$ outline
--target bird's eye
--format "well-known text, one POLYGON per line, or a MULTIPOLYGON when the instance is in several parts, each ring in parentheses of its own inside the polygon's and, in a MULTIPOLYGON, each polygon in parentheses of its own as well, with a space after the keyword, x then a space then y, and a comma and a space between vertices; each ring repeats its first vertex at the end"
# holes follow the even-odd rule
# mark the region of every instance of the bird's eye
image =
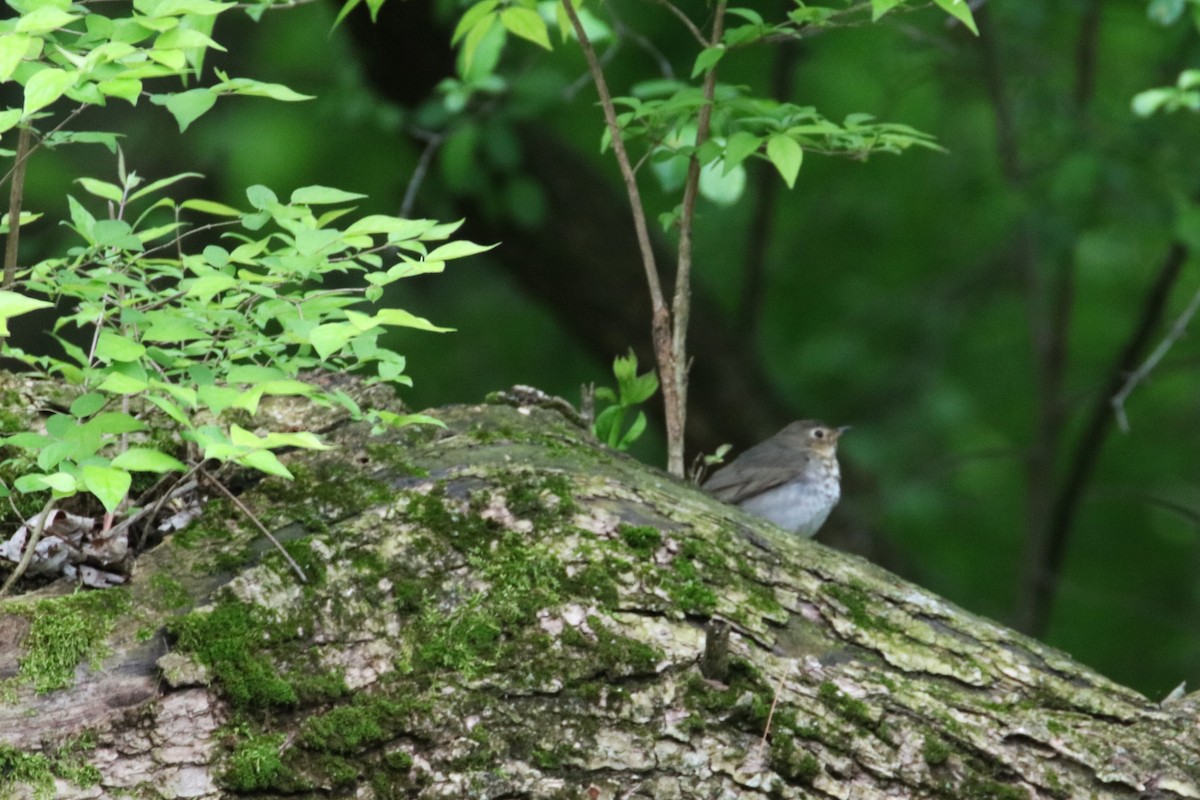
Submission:
POLYGON ((821 429, 817 429, 813 431, 813 437, 817 439, 823 439, 825 436, 825 432, 821 429))

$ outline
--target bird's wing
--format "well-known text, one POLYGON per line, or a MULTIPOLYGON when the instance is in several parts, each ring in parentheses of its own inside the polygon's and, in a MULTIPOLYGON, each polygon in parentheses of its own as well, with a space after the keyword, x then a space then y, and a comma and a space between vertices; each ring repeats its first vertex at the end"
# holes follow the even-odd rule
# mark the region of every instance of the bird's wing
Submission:
POLYGON ((792 455, 794 467, 786 470, 779 469, 777 462, 758 457, 748 458, 753 451, 748 451, 728 466, 715 473, 703 486, 705 490, 724 502, 737 504, 748 498, 802 477, 805 471, 807 457, 802 455, 792 455), (736 472, 731 468, 736 464, 738 468, 736 472))

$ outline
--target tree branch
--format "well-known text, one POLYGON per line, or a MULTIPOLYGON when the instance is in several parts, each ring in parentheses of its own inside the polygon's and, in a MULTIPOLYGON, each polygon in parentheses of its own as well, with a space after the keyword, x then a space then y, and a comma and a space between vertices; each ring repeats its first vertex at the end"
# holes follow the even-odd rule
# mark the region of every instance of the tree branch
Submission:
MULTIPOLYGON (((672 347, 671 314, 665 302, 639 190, 623 139, 612 98, 594 49, 571 0, 562 0, 562 6, 573 27, 599 95, 602 109, 630 204, 636 234, 652 305, 652 334, 663 396, 668 443, 678 443, 678 448, 682 453, 683 421, 679 415, 678 388, 672 363, 673 351, 672 347)), ((671 473, 679 477, 683 477, 683 464, 681 458, 678 464, 671 462, 669 466, 671 473)))
MULTIPOLYGON (((686 418, 688 357, 686 349, 687 327, 690 316, 690 304, 693 232, 695 209, 700 175, 699 150, 709 138, 717 70, 715 65, 708 70, 703 87, 704 104, 699 111, 694 151, 689 159, 680 220, 680 237, 673 303, 674 325, 672 341, 672 366, 674 373, 676 413, 682 423, 686 418)), ((682 476, 684 472, 684 442, 681 434, 676 438, 668 438, 668 469, 673 475, 682 476)), ((715 12, 710 47, 719 46, 723 34, 726 0, 718 0, 715 12)))

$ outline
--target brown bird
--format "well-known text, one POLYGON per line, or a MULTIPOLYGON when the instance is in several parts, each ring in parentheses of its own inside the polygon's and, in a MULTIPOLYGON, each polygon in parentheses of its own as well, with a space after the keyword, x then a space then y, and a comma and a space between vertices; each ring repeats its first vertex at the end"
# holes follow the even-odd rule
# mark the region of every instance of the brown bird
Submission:
POLYGON ((748 512, 765 518, 790 531, 804 537, 811 537, 816 533, 840 498, 840 470, 836 457, 837 441, 850 427, 832 428, 816 421, 806 420, 792 423, 775 435, 745 451, 732 462, 712 475, 703 485, 704 489, 722 501, 736 505, 748 512))

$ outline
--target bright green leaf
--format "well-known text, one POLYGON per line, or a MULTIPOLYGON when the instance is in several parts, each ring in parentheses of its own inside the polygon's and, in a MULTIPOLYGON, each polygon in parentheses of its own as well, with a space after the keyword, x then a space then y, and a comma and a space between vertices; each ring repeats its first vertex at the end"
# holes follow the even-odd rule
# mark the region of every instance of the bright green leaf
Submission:
POLYGON ((408 327, 433 332, 449 332, 455 329, 436 326, 426 319, 419 317, 401 309, 382 309, 372 317, 376 323, 383 325, 408 327))
POLYGON ((27 117, 58 100, 76 81, 77 73, 56 68, 46 68, 33 75, 25 85, 23 115, 27 117))
POLYGON ((691 74, 692 79, 709 71, 719 62, 726 52, 726 48, 722 46, 704 48, 696 59, 691 74))
POLYGON ((0 82, 10 80, 14 72, 25 56, 34 40, 31 36, 23 34, 8 33, 0 35, 0 82))
POLYGON ((136 447, 129 449, 115 457, 111 463, 113 467, 130 471, 162 473, 173 471, 185 472, 188 467, 184 463, 169 455, 153 449, 136 447))
POLYGON ((504 26, 511 32, 548 50, 553 49, 549 39, 546 24, 539 14, 534 10, 517 6, 511 6, 500 12, 500 18, 504 26))
POLYGON ((442 262, 486 252, 496 247, 498 245, 480 245, 466 240, 455 240, 447 243, 436 248, 427 255, 425 261, 430 262, 442 262))
POLYGON ((349 202, 367 197, 367 195, 349 192, 334 188, 316 185, 296 189, 292 194, 290 200, 290 204, 304 204, 308 205, 325 204, 333 204, 349 202))
POLYGON ((52 474, 38 474, 24 475, 14 480, 14 486, 23 493, 39 491, 50 489, 58 496, 70 496, 76 492, 77 486, 75 478, 65 472, 59 472, 52 474))
POLYGON ((9 331, 7 324, 8 319, 39 309, 53 307, 52 303, 47 302, 28 297, 18 293, 6 290, 0 290, 0 336, 9 336, 9 331))
POLYGON ((98 392, 90 392, 76 398, 71 404, 69 409, 71 414, 78 418, 82 418, 90 416, 98 411, 103 407, 107 400, 105 396, 98 392))
POLYGON ((175 117, 181 132, 185 131, 190 125, 194 121, 212 108, 216 101, 216 96, 210 88, 197 88, 176 94, 166 95, 158 94, 149 96, 154 104, 165 106, 170 113, 175 117))
POLYGON ((126 497, 131 483, 131 475, 125 470, 116 468, 91 465, 84 465, 81 470, 81 475, 85 488, 99 499, 109 513, 113 513, 122 500, 126 497))
POLYGON ((139 360, 145 353, 145 346, 126 337, 109 330, 102 330, 98 338, 95 353, 96 357, 105 361, 116 361, 127 362, 139 360))
POLYGON ((803 159, 803 151, 800 145, 793 139, 784 135, 774 135, 767 142, 767 155, 769 159, 775 166, 789 188, 793 188, 803 159))
POLYGON ((969 5, 966 0, 935 0, 936 4, 967 27, 974 35, 978 36, 979 32, 974 19, 969 5))
POLYGON ((18 33, 43 34, 61 28, 81 17, 77 14, 72 14, 60 8, 47 4, 40 7, 22 16, 17 20, 13 30, 18 33))

